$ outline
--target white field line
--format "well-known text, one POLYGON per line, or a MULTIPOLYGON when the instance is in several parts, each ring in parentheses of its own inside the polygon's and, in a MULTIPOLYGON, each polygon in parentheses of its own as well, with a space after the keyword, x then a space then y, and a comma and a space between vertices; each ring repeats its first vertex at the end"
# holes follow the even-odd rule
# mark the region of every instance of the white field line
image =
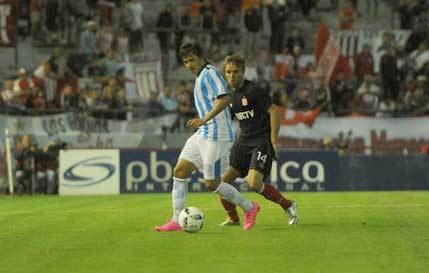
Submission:
MULTIPOLYGON (((86 210, 82 208, 76 209, 69 209, 61 211, 49 211, 49 208, 43 209, 24 210, 6 211, 0 211, 0 215, 9 215, 32 214, 62 214, 64 215, 78 213, 117 213, 122 212, 128 210, 144 210, 144 207, 138 208, 139 207, 134 207, 131 209, 126 208, 122 209, 111 208, 101 209, 88 209, 86 210)), ((346 204, 324 205, 307 205, 302 206, 298 204, 298 209, 338 209, 369 208, 406 208, 425 207, 429 207, 429 204, 408 203, 406 204, 346 204)), ((260 206, 266 209, 276 209, 279 207, 271 204, 267 205, 263 204, 260 206)), ((221 206, 219 203, 219 207, 201 207, 202 210, 221 210, 221 206)))

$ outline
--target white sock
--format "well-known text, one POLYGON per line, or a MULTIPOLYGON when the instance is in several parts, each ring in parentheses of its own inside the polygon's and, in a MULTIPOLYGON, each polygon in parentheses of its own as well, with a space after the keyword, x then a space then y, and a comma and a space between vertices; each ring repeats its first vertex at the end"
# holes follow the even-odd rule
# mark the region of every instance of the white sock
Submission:
POLYGON ((185 188, 187 180, 173 177, 174 183, 173 182, 172 197, 173 215, 173 219, 176 223, 178 222, 178 218, 180 211, 184 208, 185 204, 186 191, 185 188))
POLYGON ((246 199, 240 192, 238 192, 236 188, 229 184, 224 182, 221 182, 217 189, 214 192, 219 194, 225 199, 230 202, 239 206, 246 212, 250 211, 252 209, 253 205, 250 200, 246 199))

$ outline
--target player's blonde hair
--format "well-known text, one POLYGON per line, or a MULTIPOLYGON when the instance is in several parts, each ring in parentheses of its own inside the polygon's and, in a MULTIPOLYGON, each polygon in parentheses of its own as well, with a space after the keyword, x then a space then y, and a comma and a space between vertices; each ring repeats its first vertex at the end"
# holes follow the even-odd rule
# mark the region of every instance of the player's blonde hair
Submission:
POLYGON ((236 65, 237 66, 244 72, 245 68, 245 58, 243 55, 239 54, 230 54, 232 55, 227 55, 224 61, 224 69, 222 70, 225 70, 225 67, 227 63, 231 63, 236 65))

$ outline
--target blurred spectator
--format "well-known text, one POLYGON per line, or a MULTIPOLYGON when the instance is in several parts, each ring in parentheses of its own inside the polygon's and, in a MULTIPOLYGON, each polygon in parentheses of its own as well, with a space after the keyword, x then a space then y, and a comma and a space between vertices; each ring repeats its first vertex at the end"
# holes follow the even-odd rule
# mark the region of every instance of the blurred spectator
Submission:
POLYGON ((62 47, 55 47, 52 55, 50 56, 48 61, 49 65, 49 72, 50 72, 49 76, 54 78, 57 79, 61 79, 65 77, 66 69, 66 59, 61 48, 62 47))
POLYGON ((429 153, 429 144, 424 144, 426 145, 423 145, 420 149, 419 153, 422 155, 428 155, 429 153))
POLYGON ((178 103, 176 99, 174 98, 173 93, 170 87, 168 86, 167 85, 164 89, 163 95, 160 100, 160 102, 164 110, 168 112, 172 112, 176 111, 178 107, 178 103))
POLYGON ((314 101, 316 106, 321 108, 323 110, 321 111, 326 111, 330 112, 332 109, 331 101, 331 97, 329 89, 326 85, 324 79, 323 75, 315 75, 313 80, 312 89, 314 96, 314 101))
POLYGON ((268 82, 272 81, 273 75, 273 65, 271 60, 270 53, 266 50, 261 50, 258 56, 256 66, 258 77, 258 79, 263 81, 268 82))
POLYGON ((306 64, 303 58, 302 53, 302 48, 299 46, 295 46, 293 49, 292 56, 293 54, 294 60, 292 66, 291 75, 295 76, 297 78, 302 78, 306 73, 306 64))
POLYGON ((420 11, 419 9, 420 9, 418 1, 412 0, 400 0, 399 6, 398 9, 400 21, 400 25, 401 29, 412 29, 414 24, 414 21, 416 17, 420 11))
POLYGON ((290 77, 289 72, 293 70, 294 58, 294 56, 290 53, 293 51, 289 51, 287 50, 289 49, 285 48, 282 53, 278 54, 275 55, 274 60, 275 70, 275 74, 274 76, 276 80, 284 80, 288 75, 290 77))
POLYGON ((39 110, 44 110, 46 107, 45 97, 43 92, 42 89, 38 88, 35 88, 33 92, 33 94, 31 98, 32 102, 31 100, 32 107, 30 108, 34 108, 36 110, 41 111, 39 110))
POLYGON ((47 0, 46 3, 45 11, 46 13, 45 26, 47 30, 46 34, 47 36, 47 42, 48 44, 58 42, 59 40, 59 28, 60 12, 63 7, 62 6, 62 1, 54 0, 47 0))
POLYGON ((377 112, 375 116, 379 118, 389 118, 394 117, 394 116, 396 109, 396 103, 392 101, 386 101, 384 100, 380 102, 379 105, 377 112))
POLYGON ((217 34, 218 29, 214 6, 212 5, 211 0, 204 0, 203 5, 200 9, 201 20, 200 23, 200 29, 201 31, 199 39, 200 43, 203 47, 207 49, 211 49, 212 45, 216 42, 217 34))
POLYGON ((409 112, 415 115, 421 115, 427 113, 429 109, 428 107, 429 99, 429 90, 427 78, 425 75, 419 75, 417 78, 415 87, 408 89, 404 97, 404 101, 405 105, 409 112))
POLYGON ((29 135, 25 135, 16 141, 14 150, 15 166, 16 191, 18 194, 29 193, 33 191, 32 187, 33 186, 32 176, 34 169, 34 159, 32 155, 36 150, 35 146, 31 144, 31 138, 29 135))
POLYGON ((115 39, 115 45, 116 51, 119 56, 119 60, 125 62, 129 61, 129 38, 125 30, 121 28, 118 32, 115 39))
POLYGON ((127 111, 132 109, 128 102, 126 96, 125 90, 124 88, 120 88, 118 92, 116 94, 114 100, 114 109, 117 111, 115 117, 120 120, 124 120, 127 119, 127 111))
POLYGON ((190 92, 188 92, 186 87, 186 83, 185 81, 181 81, 178 86, 176 99, 178 103, 178 115, 179 113, 178 119, 172 129, 172 130, 177 129, 181 131, 185 128, 186 120, 191 117, 193 117, 194 113, 192 108, 193 102, 193 97, 190 92))
POLYGON ((305 45, 304 39, 299 29, 295 28, 292 31, 291 37, 290 35, 287 40, 286 46, 289 52, 293 52, 293 48, 296 46, 298 46, 302 49, 304 49, 305 45))
POLYGON ((241 38, 241 30, 243 27, 242 17, 240 13, 240 10, 236 9, 227 14, 226 23, 226 28, 223 34, 225 35, 225 43, 227 44, 228 52, 236 52, 242 49, 240 48, 241 38))
POLYGON ((31 33, 33 40, 37 40, 39 41, 44 39, 44 33, 42 23, 42 14, 45 10, 43 4, 44 6, 43 0, 31 0, 31 5, 30 9, 31 15, 31 33))
POLYGON ((159 13, 156 25, 158 29, 157 31, 157 35, 159 43, 161 54, 161 60, 162 74, 164 78, 164 82, 168 82, 169 60, 169 51, 171 39, 171 35, 173 30, 174 25, 174 21, 171 4, 167 4, 163 10, 159 13))
POLYGON ((304 88, 300 88, 297 94, 297 96, 294 102, 294 109, 300 111, 307 111, 312 109, 313 108, 313 104, 312 100, 311 95, 308 89, 304 88))
POLYGON ((337 77, 330 87, 331 91, 333 105, 334 111, 336 115, 342 115, 347 114, 351 106, 352 101, 354 96, 353 89, 351 85, 345 78, 344 72, 340 71, 337 75, 337 77))
POLYGON ((85 54, 75 53, 70 55, 69 55, 66 62, 66 71, 69 72, 69 77, 81 77, 83 76, 83 72, 88 62, 87 57, 85 54))
POLYGON ((184 35, 191 32, 192 24, 191 9, 188 7, 182 7, 179 13, 179 15, 176 22, 175 45, 175 53, 177 65, 182 65, 182 60, 179 53, 180 47, 181 46, 183 41, 184 35))
POLYGON ((260 32, 263 28, 263 22, 262 13, 259 5, 255 3, 248 9, 247 9, 244 15, 244 25, 247 31, 246 35, 245 44, 245 51, 247 55, 254 55, 255 53, 256 47, 258 43, 259 35, 260 32))
POLYGON ((395 48, 396 46, 395 37, 393 33, 389 32, 384 32, 382 35, 382 44, 377 48, 377 52, 378 52, 381 54, 385 53, 383 52, 391 48, 395 48))
POLYGON ((375 17, 378 15, 379 0, 366 0, 366 15, 370 16, 371 15, 375 17))
POLYGON ((33 87, 34 89, 34 84, 31 78, 27 77, 26 75, 26 71, 24 68, 20 68, 18 71, 18 78, 19 79, 15 80, 13 89, 15 93, 16 94, 25 96, 26 92, 30 92, 33 87))
POLYGON ((159 14, 157 20, 156 27, 161 29, 157 30, 157 35, 159 42, 159 44, 162 54, 164 54, 168 53, 169 45, 171 38, 172 29, 174 25, 174 19, 172 11, 172 7, 171 4, 167 4, 164 8, 159 14))
POLYGON ((128 0, 126 7, 126 27, 129 31, 129 42, 131 54, 143 48, 143 19, 144 9, 142 3, 138 0, 128 0))
POLYGON ((422 42, 417 49, 412 52, 409 56, 410 62, 411 60, 411 68, 418 73, 424 71, 422 71, 429 62, 429 50, 426 43, 422 42))
POLYGON ((298 2, 300 6, 302 13, 305 17, 308 17, 310 15, 311 11, 313 8, 315 4, 316 0, 299 0, 298 2))
POLYGON ((354 60, 355 70, 355 74, 357 78, 359 84, 361 83, 366 75, 373 75, 374 73, 374 60, 368 44, 364 44, 362 51, 355 56, 354 60))
POLYGON ((283 50, 284 44, 284 35, 286 31, 285 28, 285 23, 287 18, 286 9, 285 5, 280 5, 278 0, 273 0, 271 5, 268 5, 268 14, 271 26, 271 32, 270 45, 271 53, 279 53, 283 50))
POLYGON ((92 59, 90 63, 85 67, 84 72, 84 76, 87 77, 91 78, 100 79, 104 76, 106 75, 106 67, 103 65, 101 56, 99 55, 95 55, 92 59))
POLYGON ((339 29, 342 30, 349 30, 353 29, 354 19, 355 21, 356 15, 356 10, 352 3, 348 0, 343 1, 343 7, 338 11, 339 25, 339 29))
POLYGON ((256 62, 254 58, 254 55, 250 55, 252 56, 248 56, 246 60, 244 78, 247 80, 252 81, 256 81, 256 83, 259 79, 256 62))
POLYGON ((87 24, 86 30, 81 33, 80 38, 80 43, 79 48, 80 46, 80 52, 85 55, 86 59, 86 60, 90 60, 96 52, 96 40, 95 29, 95 25, 94 21, 88 21, 87 24))
POLYGON ((357 102, 360 109, 364 111, 364 113, 370 114, 374 114, 378 108, 380 100, 381 95, 381 91, 379 87, 375 84, 373 76, 366 75, 364 81, 357 91, 357 102))
POLYGON ((336 144, 334 140, 332 138, 328 137, 324 137, 322 141, 321 149, 331 151, 335 149, 336 144))
POLYGON ((97 31, 96 35, 96 39, 97 51, 99 53, 107 54, 107 52, 113 48, 114 40, 114 34, 110 25, 104 25, 97 31))
POLYGON ((339 132, 337 141, 336 142, 336 148, 338 152, 339 155, 341 156, 349 153, 349 149, 351 145, 351 137, 353 133, 350 129, 350 131, 349 130, 346 137, 344 136, 344 132, 339 132))
POLYGON ((70 85, 66 85, 63 89, 60 98, 60 104, 59 102, 60 107, 67 110, 68 109, 77 109, 79 105, 79 96, 73 90, 72 86, 70 85))
POLYGON ((159 115, 162 111, 162 106, 158 99, 158 92, 152 91, 150 93, 149 99, 145 104, 145 108, 147 112, 148 117, 154 117, 159 115))
POLYGON ((106 51, 106 55, 101 59, 101 63, 103 74, 108 77, 112 77, 116 76, 117 68, 117 61, 114 55, 114 53, 113 49, 110 49, 106 51))
POLYGON ((13 90, 13 84, 14 84, 12 80, 7 80, 5 81, 4 82, 4 86, 1 92, 1 94, 2 100, 5 106, 11 106, 15 104, 16 104, 16 94, 13 90))
POLYGON ((380 74, 382 82, 383 90, 383 96, 385 100, 391 100, 396 101, 398 97, 399 93, 399 70, 397 65, 398 61, 395 50, 391 48, 386 50, 385 54, 381 57, 380 66, 380 74))

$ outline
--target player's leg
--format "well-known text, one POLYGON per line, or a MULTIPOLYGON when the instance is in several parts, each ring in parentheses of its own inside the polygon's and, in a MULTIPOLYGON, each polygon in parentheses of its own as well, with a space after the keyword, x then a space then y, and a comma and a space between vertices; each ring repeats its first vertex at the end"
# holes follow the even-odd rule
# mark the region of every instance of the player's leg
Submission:
MULTIPOLYGON (((220 224, 220 226, 235 226, 240 225, 240 219, 236 209, 236 205, 230 202, 221 196, 220 197, 220 201, 221 203, 228 215, 228 219, 220 224)), ((230 165, 227 171, 223 174, 222 178, 222 182, 223 181, 230 184, 234 182, 238 176, 239 178, 241 174, 242 173, 230 165)))
POLYGON ((187 180, 195 170, 202 166, 202 161, 198 150, 196 134, 195 134, 189 138, 186 143, 182 150, 177 163, 174 169, 173 177, 172 198, 173 215, 171 220, 165 224, 161 226, 156 226, 154 230, 161 231, 180 231, 181 229, 177 222, 180 211, 185 207, 186 189, 186 184, 187 180))
POLYGON ((187 180, 197 168, 193 163, 183 158, 179 158, 179 159, 174 169, 173 178, 172 198, 173 212, 173 219, 176 223, 178 220, 178 216, 181 210, 185 207, 186 189, 186 184, 187 180))
MULTIPOLYGON (((247 173, 250 163, 250 157, 252 149, 247 146, 242 146, 240 142, 235 142, 232 147, 230 151, 229 166, 228 170, 223 174, 222 178, 224 182, 231 184, 235 181, 237 177, 246 177, 247 173)), ((228 219, 220 224, 222 226, 230 226, 239 225, 240 220, 235 205, 224 198, 220 198, 221 203, 228 215, 228 219)))
POLYGON ((284 197, 275 187, 270 184, 264 182, 269 175, 271 170, 272 163, 274 156, 274 152, 272 148, 270 143, 259 146, 255 149, 252 154, 252 159, 251 159, 249 172, 247 178, 247 182, 249 186, 249 189, 257 192, 262 195, 266 199, 271 201, 281 206, 286 213, 289 217, 289 224, 296 224, 298 219, 296 207, 296 203, 295 202, 284 197))
POLYGON ((229 151, 233 143, 220 143, 208 141, 201 139, 201 153, 204 164, 204 176, 206 187, 213 192, 217 193, 230 202, 241 207, 245 213, 245 222, 243 228, 246 230, 251 229, 256 222, 256 216, 260 209, 259 204, 258 204, 247 199, 231 185, 222 181, 221 178, 221 173, 228 167, 229 151))

